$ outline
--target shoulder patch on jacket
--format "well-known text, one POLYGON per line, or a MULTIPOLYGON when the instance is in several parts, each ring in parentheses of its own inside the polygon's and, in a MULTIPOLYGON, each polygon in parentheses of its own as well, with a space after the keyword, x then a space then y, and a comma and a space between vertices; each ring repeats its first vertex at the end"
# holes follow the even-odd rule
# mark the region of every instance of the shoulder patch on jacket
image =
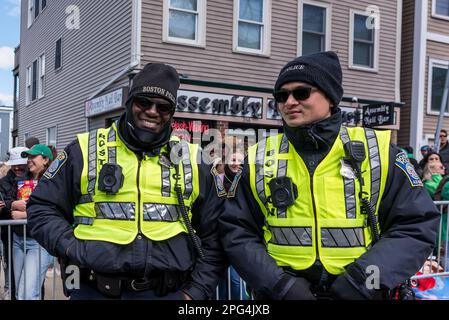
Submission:
POLYGON ((47 178, 48 179, 52 179, 67 160, 67 155, 65 151, 64 151, 60 153, 59 153, 56 159, 52 162, 50 166, 46 171, 43 176, 47 178))
POLYGON ((408 159, 407 155, 402 152, 398 154, 397 153, 396 158, 395 165, 403 171, 409 180, 412 187, 421 187, 424 185, 423 184, 420 178, 416 172, 413 166, 408 159))
POLYGON ((213 177, 216 190, 218 198, 219 197, 223 197, 227 195, 222 179, 219 174, 215 167, 216 166, 213 166, 210 172, 213 177))

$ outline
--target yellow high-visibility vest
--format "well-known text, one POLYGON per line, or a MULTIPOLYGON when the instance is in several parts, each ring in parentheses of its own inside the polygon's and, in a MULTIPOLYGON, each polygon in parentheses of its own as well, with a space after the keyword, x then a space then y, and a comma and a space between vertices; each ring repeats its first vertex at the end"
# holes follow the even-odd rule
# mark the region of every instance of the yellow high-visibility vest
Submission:
MULTIPOLYGON (((157 241, 166 240, 182 232, 187 233, 187 229, 183 222, 175 190, 176 176, 175 165, 168 161, 169 155, 168 145, 161 149, 161 156, 166 153, 167 157, 145 155, 143 159, 139 160, 134 152, 130 150, 120 138, 114 123, 110 128, 95 130, 91 132, 77 135, 83 157, 83 167, 80 186, 82 195, 74 211, 76 225, 74 232, 77 239, 106 241, 119 244, 127 244, 133 241, 139 231, 148 238, 157 241), (123 185, 116 194, 110 194, 100 191, 98 187, 100 170, 105 163, 117 164, 121 166, 124 179, 123 185)), ((191 219, 191 213, 190 209, 199 193, 199 175, 196 161, 198 146, 173 138, 178 143, 176 147, 182 150, 182 159, 179 164, 180 183, 184 200, 191 219)))
POLYGON ((390 131, 378 131, 370 129, 342 127, 341 132, 327 155, 319 164, 311 177, 305 164, 285 135, 272 136, 250 148, 248 156, 250 172, 250 181, 252 192, 265 216, 264 236, 268 252, 276 261, 279 266, 285 266, 297 270, 307 269, 319 258, 324 267, 329 273, 337 275, 344 272, 344 267, 351 263, 363 254, 371 244, 372 238, 366 214, 361 213, 361 205, 359 197, 360 185, 356 178, 342 175, 342 161, 345 157, 344 144, 348 141, 362 141, 365 146, 366 157, 361 166, 364 183, 363 191, 368 193, 367 197, 377 214, 379 206, 385 187, 388 172, 389 158, 390 131), (298 188, 298 196, 292 205, 285 209, 278 209, 273 206, 270 189, 268 184, 273 178, 288 176, 298 188))

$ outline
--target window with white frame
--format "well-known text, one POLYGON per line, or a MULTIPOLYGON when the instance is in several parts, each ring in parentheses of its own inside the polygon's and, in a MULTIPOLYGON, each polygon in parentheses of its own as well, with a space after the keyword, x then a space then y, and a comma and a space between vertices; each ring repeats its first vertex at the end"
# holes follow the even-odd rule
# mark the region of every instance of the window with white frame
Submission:
POLYGON ((34 0, 28 0, 28 18, 27 16, 28 25, 27 23, 28 28, 31 26, 34 20, 34 0))
POLYGON ((45 96, 45 54, 40 55, 31 65, 27 67, 26 74, 26 105, 28 105, 32 102, 45 96))
POLYGON ((433 0, 432 7, 432 16, 437 17, 443 18, 445 19, 449 19, 449 0, 433 0))
POLYGON ((31 83, 32 75, 32 66, 28 66, 26 70, 26 105, 29 105, 31 101, 32 89, 32 81, 31 83))
POLYGON ((349 64, 351 68, 377 71, 378 65, 379 30, 375 26, 379 25, 379 21, 373 21, 381 18, 377 15, 368 15, 364 12, 360 12, 351 10, 351 23, 350 27, 351 31, 350 38, 350 49, 349 64))
POLYGON ((31 101, 33 101, 37 99, 37 81, 38 75, 37 77, 38 69, 38 60, 35 60, 32 65, 32 82, 31 87, 32 85, 31 92, 32 92, 31 97, 31 101))
POLYGON ((298 51, 298 55, 302 55, 330 50, 330 28, 331 24, 330 20, 331 16, 329 4, 307 1, 300 2, 299 13, 300 19, 299 42, 300 46, 298 51))
POLYGON ((46 0, 28 0, 28 15, 27 20, 28 24, 28 28, 32 25, 34 21, 44 9, 46 6, 46 0))
POLYGON ((46 144, 49 145, 56 146, 57 140, 56 138, 57 128, 56 126, 48 128, 47 129, 47 135, 46 144))
POLYGON ((38 59, 39 76, 38 85, 38 98, 42 98, 45 94, 45 54, 42 54, 38 59))
POLYGON ((19 74, 15 74, 14 77, 14 104, 13 102, 14 107, 17 107, 19 104, 19 99, 20 87, 19 82, 20 84, 20 79, 19 74))
POLYGON ((35 0, 34 5, 34 19, 36 19, 39 14, 39 0, 35 0))
POLYGON ((197 46, 205 46, 206 10, 206 0, 164 0, 164 13, 163 36, 164 41, 197 46))
MULTIPOLYGON (((428 99, 428 113, 439 113, 441 106, 443 95, 446 78, 447 75, 449 62, 445 61, 435 60, 431 59, 429 63, 429 76, 428 99)), ((445 113, 449 112, 448 104, 445 107, 445 113)))
POLYGON ((234 0, 234 28, 233 45, 234 51, 241 52, 269 55, 270 29, 270 13, 271 1, 267 0, 234 0))

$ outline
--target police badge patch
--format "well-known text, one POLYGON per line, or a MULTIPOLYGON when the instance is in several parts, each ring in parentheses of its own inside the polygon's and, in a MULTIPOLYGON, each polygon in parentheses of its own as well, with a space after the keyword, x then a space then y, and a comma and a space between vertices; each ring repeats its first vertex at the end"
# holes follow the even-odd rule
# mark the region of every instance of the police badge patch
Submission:
POLYGON ((416 172, 413 166, 408 159, 407 155, 405 153, 401 152, 401 153, 397 154, 396 158, 395 165, 403 171, 406 175, 409 180, 412 187, 418 187, 418 186, 422 187, 424 185, 423 184, 420 178, 416 172))
POLYGON ((67 159, 67 155, 65 151, 64 151, 60 153, 59 153, 56 159, 52 162, 50 166, 46 171, 43 176, 48 179, 52 179, 56 174, 62 166, 66 161, 67 159))

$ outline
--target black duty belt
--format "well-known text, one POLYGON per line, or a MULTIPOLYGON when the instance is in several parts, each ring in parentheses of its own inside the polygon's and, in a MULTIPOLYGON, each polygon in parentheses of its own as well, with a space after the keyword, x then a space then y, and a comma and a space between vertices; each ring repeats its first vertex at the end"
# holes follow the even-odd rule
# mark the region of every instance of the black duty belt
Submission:
POLYGON ((104 295, 108 297, 115 298, 119 298, 124 290, 125 291, 139 292, 149 290, 153 290, 157 288, 160 283, 160 275, 155 276, 147 279, 143 278, 124 278, 107 276, 103 274, 97 273, 91 270, 81 270, 81 282, 85 283, 97 290, 104 295))
POLYGON ((304 278, 310 282, 311 286, 310 288, 312 293, 319 299, 327 299, 330 297, 329 290, 330 287, 338 276, 328 273, 324 268, 320 261, 316 261, 311 267, 305 270, 295 270, 291 268, 287 267, 283 267, 284 271, 292 276, 304 278))

